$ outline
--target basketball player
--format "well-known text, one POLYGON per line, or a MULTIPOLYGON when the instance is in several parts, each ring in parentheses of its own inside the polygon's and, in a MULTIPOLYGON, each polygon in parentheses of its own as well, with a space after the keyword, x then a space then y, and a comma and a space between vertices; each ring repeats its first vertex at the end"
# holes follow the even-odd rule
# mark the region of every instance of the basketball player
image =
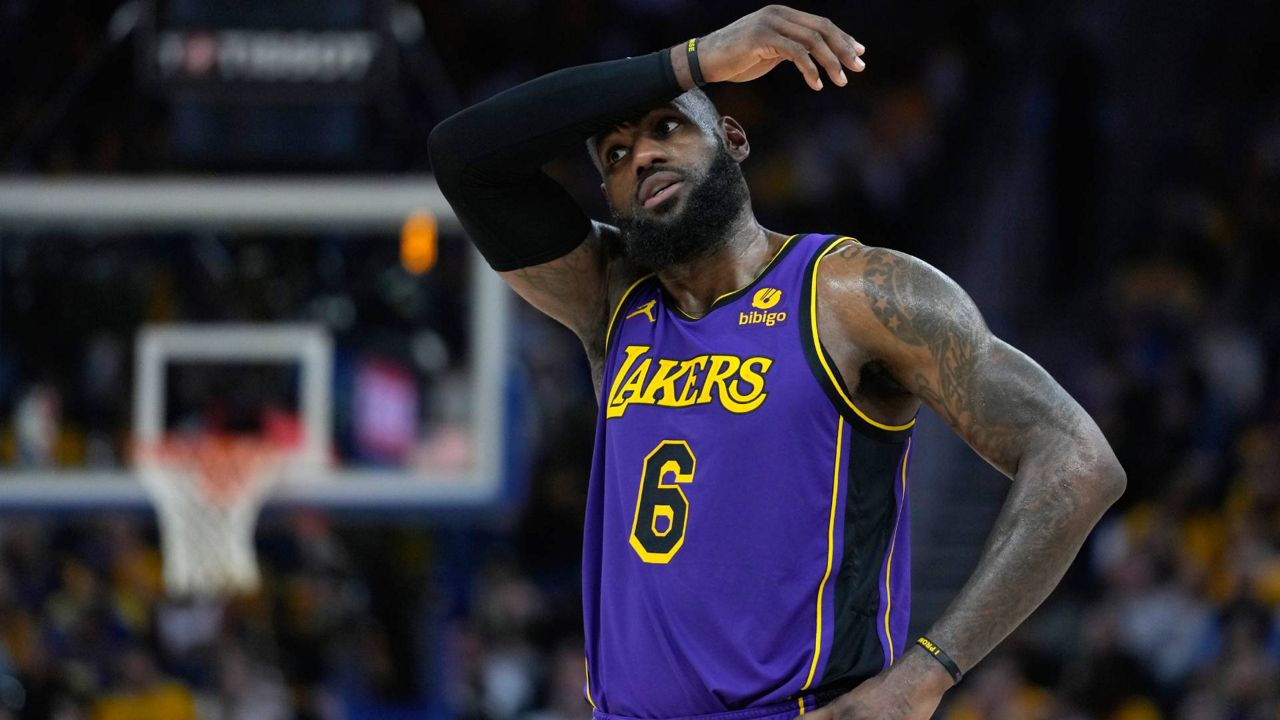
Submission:
POLYGON ((757 223, 740 167, 751 151, 744 127, 719 113, 697 84, 755 80, 786 60, 796 65, 813 91, 823 87, 819 66, 838 87, 864 68, 863 46, 826 18, 772 5, 701 38, 649 55, 564 69, 508 90, 441 123, 431 135, 430 151, 439 185, 489 264, 527 301, 576 332, 589 355, 599 402, 583 556, 586 656, 584 693, 598 718, 757 720, 777 717, 928 718, 944 693, 1038 606, 1060 579, 1098 518, 1123 491, 1126 477, 1095 423, 1037 364, 991 334, 970 297, 942 273, 916 258, 833 234, 775 232, 757 223), (910 568, 907 497, 913 426, 921 402, 936 411, 982 456, 1014 481, 977 569, 924 638, 906 637, 910 568), (592 221, 540 166, 585 141, 601 175, 613 223, 592 221))

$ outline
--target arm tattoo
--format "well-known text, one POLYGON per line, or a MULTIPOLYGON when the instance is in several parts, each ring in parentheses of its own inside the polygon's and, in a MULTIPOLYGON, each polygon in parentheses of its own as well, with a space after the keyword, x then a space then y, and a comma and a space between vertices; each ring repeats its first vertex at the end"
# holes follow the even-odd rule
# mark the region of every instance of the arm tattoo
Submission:
POLYGON ((1009 476, 1016 473, 1018 460, 1027 444, 1027 434, 1044 424, 1046 411, 1057 421, 1067 421, 1072 400, 1044 372, 1022 372, 1026 357, 1007 357, 992 339, 976 307, 957 285, 924 264, 880 248, 865 248, 863 278, 871 313, 902 343, 927 349, 935 364, 932 372, 915 371, 906 385, 939 412, 949 424, 956 428, 980 453, 1009 476))
POLYGON ((1046 598, 1065 572, 1094 524, 1123 487, 1123 475, 1099 429, 1072 398, 1038 364, 991 335, 972 301, 952 281, 920 261, 880 248, 856 248, 850 252, 861 257, 862 284, 868 309, 915 360, 897 363, 903 384, 938 411, 978 452, 1015 480, 972 576, 929 634, 967 670, 985 656, 1046 598))

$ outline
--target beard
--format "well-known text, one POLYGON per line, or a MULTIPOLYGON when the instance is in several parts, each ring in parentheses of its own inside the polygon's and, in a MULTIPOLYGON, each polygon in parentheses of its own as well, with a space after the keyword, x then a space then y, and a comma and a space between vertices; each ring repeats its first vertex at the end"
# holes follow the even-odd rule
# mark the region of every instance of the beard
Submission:
MULTIPOLYGON (((623 248, 627 257, 655 272, 703 258, 728 244, 732 228, 744 205, 749 202, 749 192, 740 168, 722 145, 717 145, 712 161, 701 177, 685 177, 685 195, 683 207, 657 214, 637 209, 626 215, 612 209, 613 219, 621 234, 623 248)), ((678 199, 665 201, 674 205, 680 203, 678 199)))

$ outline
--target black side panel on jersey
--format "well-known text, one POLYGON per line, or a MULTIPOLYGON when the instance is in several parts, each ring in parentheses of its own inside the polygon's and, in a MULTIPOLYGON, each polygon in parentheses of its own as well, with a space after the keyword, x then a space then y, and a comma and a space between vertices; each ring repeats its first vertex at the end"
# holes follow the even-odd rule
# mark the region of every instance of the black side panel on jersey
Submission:
POLYGON ((834 634, 830 654, 818 692, 837 688, 846 690, 879 673, 883 668, 884 654, 878 631, 884 621, 879 612, 879 577, 898 512, 895 496, 895 484, 906 446, 906 439, 889 442, 852 432, 844 518, 845 525, 842 560, 836 579, 834 598, 834 634))

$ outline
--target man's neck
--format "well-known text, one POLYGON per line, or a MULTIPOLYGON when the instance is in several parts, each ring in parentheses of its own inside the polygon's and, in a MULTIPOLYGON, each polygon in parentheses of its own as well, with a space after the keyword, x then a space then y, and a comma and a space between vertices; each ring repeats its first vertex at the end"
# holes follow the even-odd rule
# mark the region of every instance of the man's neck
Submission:
POLYGON ((756 220, 749 210, 728 229, 729 239, 725 245, 711 254, 688 263, 668 268, 657 273, 658 278, 679 309, 685 314, 697 318, 708 312, 716 299, 748 285, 761 273, 787 237, 765 229, 756 220))

